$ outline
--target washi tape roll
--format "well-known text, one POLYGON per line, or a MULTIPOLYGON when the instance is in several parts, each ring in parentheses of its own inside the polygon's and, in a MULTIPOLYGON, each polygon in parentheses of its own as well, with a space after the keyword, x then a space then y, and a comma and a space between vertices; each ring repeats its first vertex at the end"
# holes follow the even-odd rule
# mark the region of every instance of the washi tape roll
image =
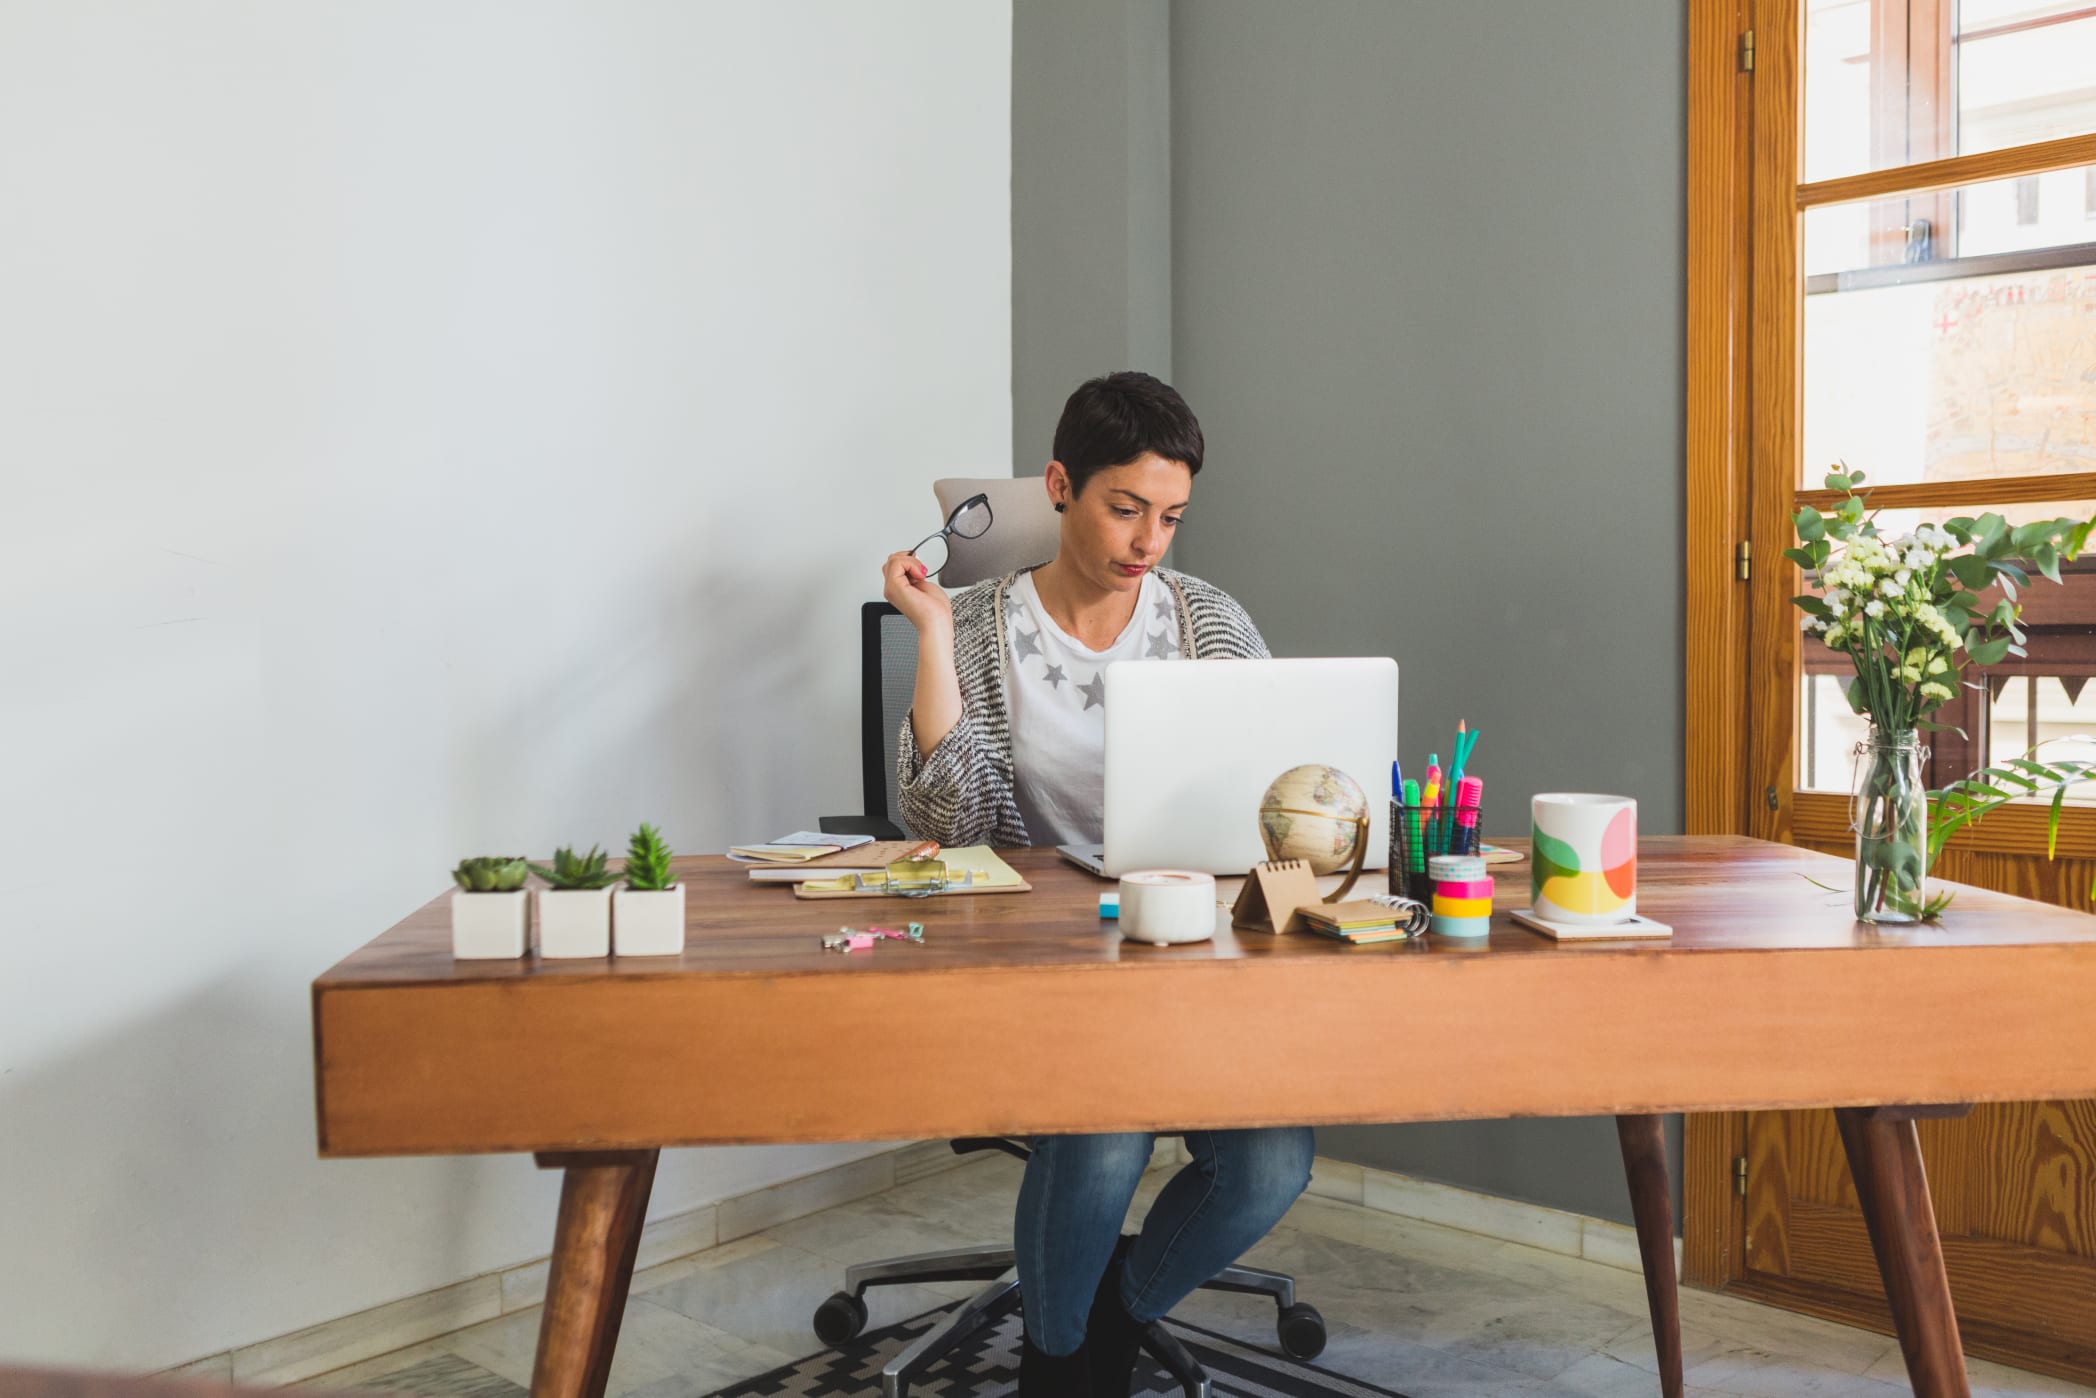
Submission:
POLYGON ((1192 943, 1213 937, 1217 916, 1216 886, 1210 874, 1179 870, 1134 871, 1120 878, 1119 926, 1126 939, 1158 945, 1192 943))
POLYGON ((1432 891, 1438 896, 1466 899, 1482 898, 1488 900, 1494 895, 1493 879, 1488 878, 1473 880, 1455 880, 1436 882, 1432 891))
POLYGON ((1487 877, 1487 868, 1483 857, 1472 855, 1441 855, 1431 857, 1428 861, 1428 877, 1435 882, 1471 881, 1487 877))
POLYGON ((1437 889, 1432 899, 1431 910, 1436 918, 1489 919, 1492 909, 1491 898, 1458 898, 1446 896, 1437 889))
POLYGON ((1490 928, 1490 919, 1486 917, 1465 918, 1444 916, 1437 914, 1433 917, 1432 932, 1442 936, 1456 938, 1482 938, 1488 936, 1490 928))

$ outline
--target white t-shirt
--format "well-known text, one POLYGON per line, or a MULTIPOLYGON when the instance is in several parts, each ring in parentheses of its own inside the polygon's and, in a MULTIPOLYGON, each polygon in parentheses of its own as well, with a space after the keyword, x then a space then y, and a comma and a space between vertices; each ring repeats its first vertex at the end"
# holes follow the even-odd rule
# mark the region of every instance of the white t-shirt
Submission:
POLYGON ((1093 650, 1062 630, 1043 607, 1029 571, 1007 593, 1007 632, 1012 682, 1010 700, 1016 799, 1030 838, 1038 845, 1099 843, 1103 836, 1104 667, 1113 661, 1180 658, 1180 632, 1172 590, 1152 572, 1144 574, 1135 611, 1122 633, 1104 650, 1093 650))

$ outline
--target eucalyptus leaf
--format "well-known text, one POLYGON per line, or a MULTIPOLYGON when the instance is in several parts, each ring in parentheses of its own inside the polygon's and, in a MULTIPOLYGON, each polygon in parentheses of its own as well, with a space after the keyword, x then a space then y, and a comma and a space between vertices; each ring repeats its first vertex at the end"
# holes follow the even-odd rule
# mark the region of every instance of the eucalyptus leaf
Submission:
POLYGON ((1983 641, 1976 646, 1969 643, 1967 647, 1974 663, 1983 666, 1998 664, 2009 653, 2010 641, 2006 636, 2001 638, 1983 641))

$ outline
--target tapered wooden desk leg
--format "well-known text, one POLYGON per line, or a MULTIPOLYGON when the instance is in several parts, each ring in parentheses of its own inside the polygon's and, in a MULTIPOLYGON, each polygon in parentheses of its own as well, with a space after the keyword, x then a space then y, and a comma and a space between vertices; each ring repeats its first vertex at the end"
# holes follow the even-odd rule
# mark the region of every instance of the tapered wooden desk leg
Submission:
POLYGON ((1895 1109, 1837 1108, 1835 1114, 1914 1393, 1920 1398, 1969 1398, 1969 1382, 1914 1120, 1895 1109))
POLYGON ((1684 1391, 1680 1314, 1668 1169, 1663 1117, 1657 1114, 1620 1115, 1616 1118, 1638 1239, 1663 1395, 1667 1398, 1680 1398, 1684 1391))
POLYGON ((536 1157, 540 1167, 565 1170, 531 1389, 532 1398, 603 1398, 659 1154, 655 1150, 540 1154, 536 1157))

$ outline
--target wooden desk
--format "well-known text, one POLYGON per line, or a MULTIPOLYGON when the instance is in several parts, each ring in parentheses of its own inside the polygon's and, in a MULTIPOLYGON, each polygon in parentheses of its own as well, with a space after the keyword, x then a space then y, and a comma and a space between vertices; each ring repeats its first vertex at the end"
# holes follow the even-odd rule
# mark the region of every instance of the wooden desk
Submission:
POLYGON ((440 896, 314 982, 316 1093, 324 1157, 529 1151, 566 1172, 533 1390, 541 1398, 600 1398, 659 1147, 669 1146, 1615 1114, 1622 1132, 1667 1392, 1679 1392, 1678 1321, 1659 1113, 1835 1106, 1917 1394, 1968 1393, 1910 1110, 1985 1100, 2096 1097, 2096 918, 1977 889, 1962 890, 1946 928, 1878 929, 1851 922, 1845 901, 1802 878, 1847 887, 1846 865, 1815 853, 1731 836, 1645 839, 1639 909, 1675 927, 1672 941, 1556 945, 1503 917, 1527 898, 1526 866, 1506 870, 1490 940, 1349 947, 1313 937, 1218 933, 1214 942, 1167 949, 1126 944, 1095 913, 1100 883, 1040 849, 1009 855, 1037 892, 910 904, 928 943, 826 954, 817 939, 842 921, 894 920, 897 903, 802 903, 719 857, 679 861, 690 898, 682 958, 454 963, 440 896), (1419 1045, 1465 1046, 1428 1062, 1419 1045))

